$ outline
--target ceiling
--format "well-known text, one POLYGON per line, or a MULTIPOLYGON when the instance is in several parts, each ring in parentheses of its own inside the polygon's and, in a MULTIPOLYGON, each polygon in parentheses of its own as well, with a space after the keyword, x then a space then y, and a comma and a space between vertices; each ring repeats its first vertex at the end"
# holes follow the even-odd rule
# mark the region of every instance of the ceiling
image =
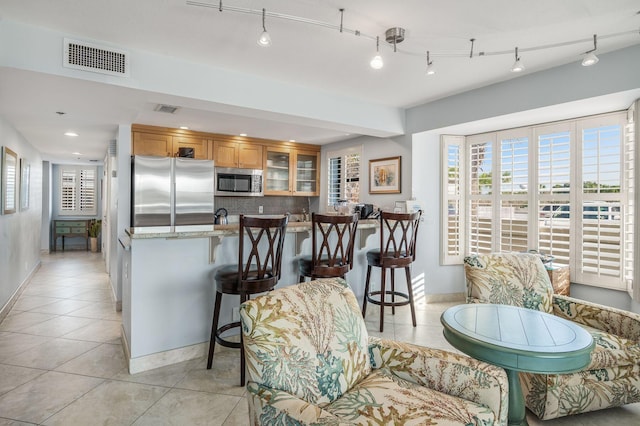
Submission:
MULTIPOLYGON (((0 24, 10 21, 67 34, 81 40, 106 43, 127 50, 140 51, 241 74, 302 90, 315 89, 337 102, 346 98, 377 105, 402 109, 530 73, 573 62, 579 65, 585 51, 593 48, 593 34, 598 34, 598 55, 639 43, 640 7, 637 0, 563 0, 516 1, 512 0, 404 0, 400 2, 373 0, 296 0, 226 0, 220 13, 217 0, 201 0, 216 7, 189 6, 186 0, 29 0, 0 0, 0 24), (339 26, 341 15, 338 9, 345 8, 343 18, 344 31, 267 15, 266 24, 274 45, 263 49, 255 42, 262 29, 260 14, 233 12, 234 7, 294 16, 339 26), (407 30, 397 52, 383 39, 386 29, 399 26, 407 30), (374 70, 368 65, 376 50, 374 36, 381 36, 380 51, 386 65, 380 70, 374 70), (527 68, 520 74, 510 73, 516 45, 527 68), (428 77, 425 73, 427 50, 438 72, 428 77), (470 59, 471 38, 475 39, 470 59)), ((228 134, 246 133, 257 137, 322 144, 367 134, 366 129, 320 120, 303 120, 291 114, 269 113, 210 103, 192 97, 140 89, 3 65, 0 69, 0 111, 48 160, 59 162, 104 158, 108 142, 116 137, 117 124, 136 123, 177 127, 184 124, 195 130, 228 134), (178 114, 170 115, 153 111, 158 103, 182 106, 178 114), (76 139, 62 136, 68 129, 80 134, 76 139)))

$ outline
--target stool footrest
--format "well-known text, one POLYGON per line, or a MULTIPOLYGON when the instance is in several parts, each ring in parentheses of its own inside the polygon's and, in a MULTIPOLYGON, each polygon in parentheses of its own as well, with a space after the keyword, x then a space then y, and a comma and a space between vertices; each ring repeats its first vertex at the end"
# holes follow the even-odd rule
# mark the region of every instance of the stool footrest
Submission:
POLYGON ((394 295, 400 297, 404 300, 394 302, 386 301, 382 302, 383 298, 379 299, 375 299, 371 296, 377 296, 375 295, 381 296, 382 291, 373 291, 365 295, 367 301, 371 303, 379 306, 384 303, 384 306, 396 307, 400 306, 404 306, 410 303, 408 294, 400 292, 394 291, 385 291, 385 295, 394 295))
POLYGON ((234 322, 229 324, 228 324, 221 327, 216 330, 215 337, 216 342, 223 346, 232 348, 236 348, 236 349, 241 347, 241 342, 235 342, 227 340, 221 337, 221 334, 231 329, 236 328, 240 328, 241 325, 240 322, 234 322))

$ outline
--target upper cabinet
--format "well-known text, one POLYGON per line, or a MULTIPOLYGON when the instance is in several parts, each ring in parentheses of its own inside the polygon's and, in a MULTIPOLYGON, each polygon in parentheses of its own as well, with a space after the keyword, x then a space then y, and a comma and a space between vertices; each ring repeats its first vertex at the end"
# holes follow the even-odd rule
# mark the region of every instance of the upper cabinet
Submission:
POLYGON ((180 148, 187 149, 193 149, 194 158, 199 159, 209 159, 209 143, 207 139, 203 138, 196 138, 181 136, 174 136, 167 134, 161 134, 133 131, 133 142, 132 151, 133 155, 146 155, 155 156, 174 157, 179 156, 180 148))
POLYGON ((283 195, 306 196, 315 196, 319 195, 319 184, 320 176, 319 172, 320 156, 320 151, 300 150, 295 148, 277 147, 267 147, 266 149, 264 169, 265 173, 265 195, 283 195))
POLYGON ((266 147, 264 170, 264 189, 265 195, 292 195, 293 185, 292 187, 291 161, 292 157, 290 148, 266 147))
POLYGON ((295 150, 295 154, 293 163, 295 166, 294 173, 294 195, 303 196, 315 196, 319 195, 320 169, 320 153, 311 151, 295 150))
POLYGON ((139 155, 164 156, 171 156, 173 149, 172 141, 173 137, 169 135, 137 132, 133 132, 133 138, 132 155, 139 155))
POLYGON ((263 146, 258 144, 242 142, 214 140, 213 147, 213 158, 215 166, 222 167, 244 168, 257 169, 262 169, 263 146))
POLYGON ((185 130, 134 124, 132 128, 132 155, 146 155, 170 157, 185 156, 185 151, 193 153, 193 158, 214 160, 215 167, 258 169, 264 170, 264 195, 311 196, 318 196, 320 188, 320 146, 289 142, 215 134, 185 130))
POLYGON ((209 148, 210 142, 206 139, 200 138, 196 138, 180 136, 173 136, 173 156, 179 156, 180 149, 193 149, 194 154, 193 158, 200 159, 209 159, 209 148))

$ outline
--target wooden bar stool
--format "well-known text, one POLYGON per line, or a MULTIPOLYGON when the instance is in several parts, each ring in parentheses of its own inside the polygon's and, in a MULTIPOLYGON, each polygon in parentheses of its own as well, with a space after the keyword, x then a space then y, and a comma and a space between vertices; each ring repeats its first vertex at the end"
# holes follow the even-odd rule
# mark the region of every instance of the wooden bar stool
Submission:
POLYGON ((362 312, 363 318, 366 316, 367 301, 380 306, 380 332, 383 332, 384 310, 385 306, 390 306, 394 315, 396 306, 410 305, 413 326, 416 327, 416 321, 410 267, 415 259, 416 251, 416 239, 422 211, 412 213, 399 213, 381 212, 380 219, 380 248, 367 251, 367 271, 362 312), (407 294, 395 290, 395 281, 394 277, 396 268, 404 268, 406 274, 407 294), (370 291, 370 280, 371 270, 373 266, 381 268, 381 287, 379 291, 370 291), (386 289, 386 270, 391 269, 391 291, 386 289), (386 300, 387 295, 391 295, 391 301, 386 300), (396 301, 396 295, 402 300, 396 301))
POLYGON ((239 321, 220 326, 218 325, 222 299, 223 294, 240 295, 240 304, 249 299, 250 295, 270 291, 275 287, 281 275, 282 252, 288 220, 288 216, 276 218, 250 217, 241 215, 239 225, 239 245, 238 264, 224 265, 217 270, 214 277, 216 284, 216 295, 207 365, 207 369, 211 369, 216 342, 225 347, 240 348, 241 352, 241 386, 245 385, 245 362, 242 341, 238 342, 229 341, 222 338, 221 334, 236 327, 240 327, 239 321), (245 258, 245 237, 249 242, 247 246, 248 257, 245 263, 241 260, 245 258))
POLYGON ((316 278, 345 277, 346 273, 353 268, 353 257, 356 231, 358 223, 358 215, 324 215, 312 213, 312 254, 301 257, 298 262, 299 270, 299 282, 305 281, 305 277, 316 278))

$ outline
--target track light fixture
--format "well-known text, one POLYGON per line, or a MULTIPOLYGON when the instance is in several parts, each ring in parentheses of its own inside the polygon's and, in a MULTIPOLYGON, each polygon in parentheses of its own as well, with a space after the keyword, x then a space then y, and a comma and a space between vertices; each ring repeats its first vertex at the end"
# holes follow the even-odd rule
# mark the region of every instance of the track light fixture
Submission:
POLYGON ((371 59, 370 66, 374 69, 381 69, 384 65, 383 59, 382 58, 379 53, 379 37, 376 37, 376 54, 372 60, 371 59))
POLYGON ((432 61, 430 59, 430 53, 431 52, 427 51, 427 61, 426 74, 429 75, 434 75, 436 72, 436 70, 434 66, 432 61))
POLYGON ((581 65, 584 66, 591 66, 596 64, 599 60, 597 56, 596 57, 595 52, 597 48, 597 35, 595 34, 594 33, 593 38, 594 48, 584 53, 586 54, 586 55, 582 61, 581 65))
POLYGON ((511 69, 512 72, 516 73, 521 72, 525 70, 525 67, 520 58, 518 54, 518 47, 516 47, 515 50, 515 61, 511 69))
MULTIPOLYGON (((271 17, 283 20, 297 22, 305 25, 333 29, 342 33, 347 33, 370 40, 376 40, 376 54, 370 64, 373 69, 381 69, 384 64, 379 51, 379 37, 363 33, 359 30, 344 27, 344 8, 338 9, 340 13, 340 22, 327 22, 305 17, 273 12, 267 12, 265 8, 255 9, 231 5, 225 2, 224 9, 222 0, 216 3, 203 0, 186 0, 187 5, 217 9, 219 11, 257 15, 262 15, 262 32, 257 44, 266 48, 271 45, 271 38, 267 31, 265 22, 267 14, 271 17)), ((475 51, 475 38, 470 38, 470 51, 449 51, 433 52, 437 57, 458 58, 469 56, 468 58, 501 56, 511 54, 512 50, 475 51)), ((423 53, 400 49, 397 45, 404 40, 405 32, 404 28, 398 27, 388 28, 385 34, 385 39, 389 45, 393 46, 394 52, 416 57, 423 57, 423 53)), ((544 45, 530 46, 523 48, 523 51, 537 51, 548 50, 573 45, 582 45, 590 39, 577 39, 575 40, 566 40, 544 45)), ((599 61, 595 53, 597 46, 597 35, 593 34, 593 49, 586 51, 582 62, 582 66, 591 66, 599 61)), ((600 40, 640 34, 636 29, 609 34, 600 35, 600 40)), ((524 71, 525 67, 518 55, 518 47, 515 47, 515 62, 510 71, 519 72, 524 71)), ((432 74, 434 72, 429 56, 427 62, 427 73, 432 74)))
POLYGON ((258 45, 262 47, 267 47, 271 46, 272 42, 270 36, 267 31, 265 26, 266 10, 264 7, 262 10, 262 23, 263 31, 257 41, 258 45))

